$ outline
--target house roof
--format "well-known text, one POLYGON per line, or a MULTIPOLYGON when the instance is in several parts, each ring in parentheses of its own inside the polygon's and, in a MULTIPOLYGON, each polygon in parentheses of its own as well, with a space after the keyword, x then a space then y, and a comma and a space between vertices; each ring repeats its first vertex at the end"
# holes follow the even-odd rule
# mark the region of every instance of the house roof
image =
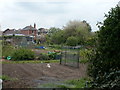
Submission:
POLYGON ((21 30, 37 30, 37 29, 33 27, 30 25, 31 26, 27 26, 21 30))
POLYGON ((25 35, 21 33, 20 30, 10 29, 8 29, 4 31, 3 34, 7 36, 10 36, 14 34, 15 35, 19 36, 23 36, 25 35))
POLYGON ((43 33, 47 33, 48 31, 48 30, 44 28, 40 28, 38 31, 38 32, 43 33))
POLYGON ((3 32, 4 35, 9 34, 14 34, 15 30, 16 29, 7 29, 4 31, 3 32))

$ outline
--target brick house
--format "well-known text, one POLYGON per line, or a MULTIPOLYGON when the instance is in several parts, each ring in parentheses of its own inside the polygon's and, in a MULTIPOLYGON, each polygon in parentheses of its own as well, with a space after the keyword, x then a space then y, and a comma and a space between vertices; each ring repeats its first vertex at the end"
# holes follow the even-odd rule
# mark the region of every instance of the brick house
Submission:
MULTIPOLYGON (((48 31, 50 30, 43 28, 36 29, 36 25, 35 22, 33 26, 31 25, 27 26, 22 29, 17 29, 19 30, 13 29, 5 29, 7 30, 3 31, 3 35, 6 36, 18 36, 19 38, 22 37, 20 38, 26 37, 28 43, 30 41, 31 42, 32 40, 33 43, 36 42, 37 39, 37 43, 42 43, 46 42, 46 36, 49 32, 48 31)), ((13 41, 13 38, 10 39, 12 40, 8 39, 10 40, 8 41, 13 41)), ((17 42, 16 40, 15 42, 17 42)))
POLYGON ((4 39, 7 43, 9 43, 13 45, 19 45, 17 44, 21 45, 19 44, 23 43, 23 40, 25 43, 32 43, 30 44, 34 43, 35 39, 36 41, 37 32, 36 25, 35 23, 33 28, 30 24, 30 26, 26 26, 25 28, 16 30, 17 29, 7 29, 4 31, 3 32, 3 36, 5 36, 4 39), (26 42, 24 41, 23 38, 26 39, 26 42))
POLYGON ((34 38, 34 40, 36 40, 37 34, 38 33, 36 28, 36 24, 34 22, 34 27, 30 26, 32 25, 28 26, 24 27, 26 28, 20 29, 21 33, 25 35, 25 36, 29 36, 34 38))

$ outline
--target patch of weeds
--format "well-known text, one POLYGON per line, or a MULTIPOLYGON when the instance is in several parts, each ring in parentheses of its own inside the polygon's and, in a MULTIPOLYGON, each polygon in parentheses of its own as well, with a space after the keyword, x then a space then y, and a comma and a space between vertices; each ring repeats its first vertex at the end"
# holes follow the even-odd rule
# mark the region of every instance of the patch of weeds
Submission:
POLYGON ((2 64, 17 64, 30 63, 59 63, 61 61, 57 60, 41 60, 43 61, 39 60, 31 60, 33 61, 29 60, 31 61, 27 60, 28 61, 25 60, 23 61, 12 61, 6 62, 8 61, 2 61, 2 64))
POLYGON ((70 88, 65 85, 57 85, 58 88, 70 88))
POLYGON ((80 63, 84 63, 82 64, 88 63, 88 59, 80 59, 80 63))
POLYGON ((73 88, 88 88, 92 85, 89 84, 90 80, 91 82, 90 78, 80 78, 82 79, 70 80, 65 81, 66 84, 74 85, 75 87, 73 88))
POLYGON ((73 88, 73 89, 76 88, 89 88, 92 86, 88 83, 92 80, 89 78, 82 78, 80 79, 68 80, 56 83, 57 82, 53 83, 49 83, 45 84, 39 86, 39 88, 70 88, 70 90, 73 88))
POLYGON ((57 85, 52 83, 46 83, 48 84, 43 84, 37 87, 38 88, 57 88, 57 85))
POLYGON ((75 88, 75 86, 74 85, 66 84, 62 83, 64 84, 57 85, 58 88, 75 88))
POLYGON ((1 77, 0 75, 0 79, 4 80, 2 81, 8 80, 12 81, 19 80, 16 78, 12 78, 6 75, 2 75, 1 77))

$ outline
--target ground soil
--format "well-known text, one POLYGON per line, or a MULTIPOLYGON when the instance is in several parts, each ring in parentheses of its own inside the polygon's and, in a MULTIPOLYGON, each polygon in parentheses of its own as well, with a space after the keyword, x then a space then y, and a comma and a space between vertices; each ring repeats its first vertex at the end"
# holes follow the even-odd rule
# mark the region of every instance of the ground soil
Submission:
POLYGON ((86 75, 86 64, 80 64, 80 67, 78 68, 76 68, 68 66, 61 65, 58 63, 50 63, 50 68, 47 67, 47 63, 41 63, 37 64, 3 64, 2 67, 2 75, 6 75, 12 78, 17 78, 17 80, 7 80, 3 81, 3 88, 27 88, 36 87, 41 84, 50 83, 54 82, 67 80, 71 79, 75 79, 83 77, 87 76, 86 75))

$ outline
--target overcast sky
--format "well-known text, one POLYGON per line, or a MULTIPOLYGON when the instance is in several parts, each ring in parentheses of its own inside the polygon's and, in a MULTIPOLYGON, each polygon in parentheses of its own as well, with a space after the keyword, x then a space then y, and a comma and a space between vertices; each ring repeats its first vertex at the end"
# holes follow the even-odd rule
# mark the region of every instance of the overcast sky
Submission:
POLYGON ((67 24, 70 20, 86 20, 91 26, 93 31, 99 30, 98 29, 96 25, 97 21, 102 22, 104 19, 104 14, 108 12, 111 8, 116 6, 118 4, 119 0, 0 0, 0 20, 1 30, 4 30, 8 28, 13 29, 13 28, 17 29, 22 28, 31 24, 32 26, 35 22, 37 26, 37 28, 41 28, 41 27, 45 28, 56 27, 61 28, 67 24))

